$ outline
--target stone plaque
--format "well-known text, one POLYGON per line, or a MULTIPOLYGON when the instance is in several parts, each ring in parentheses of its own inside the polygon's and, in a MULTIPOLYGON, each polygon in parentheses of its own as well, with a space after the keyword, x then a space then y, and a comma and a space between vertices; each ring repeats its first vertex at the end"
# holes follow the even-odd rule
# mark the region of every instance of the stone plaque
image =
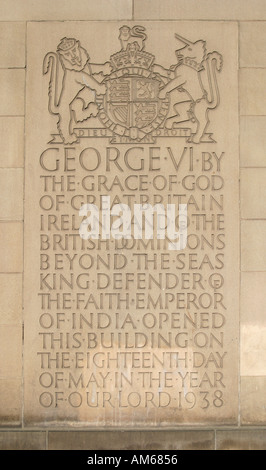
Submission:
POLYGON ((29 23, 27 34, 26 165, 25 198, 25 261, 24 416, 26 425, 61 425, 109 427, 143 427, 185 425, 232 424, 237 422, 238 372, 238 308, 239 286, 238 168, 237 25, 233 23, 175 22, 127 22, 73 22, 29 23))

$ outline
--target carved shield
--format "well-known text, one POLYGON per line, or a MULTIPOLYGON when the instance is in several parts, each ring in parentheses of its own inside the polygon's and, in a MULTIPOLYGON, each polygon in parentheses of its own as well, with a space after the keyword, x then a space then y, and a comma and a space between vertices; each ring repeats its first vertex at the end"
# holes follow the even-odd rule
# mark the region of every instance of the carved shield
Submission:
MULTIPOLYGON (((133 139, 140 140, 159 126, 166 116, 169 106, 168 98, 163 100, 158 98, 160 83, 158 79, 148 77, 144 77, 139 74, 126 74, 120 78, 110 76, 106 81, 107 89, 106 95, 103 98, 100 107, 102 112, 99 113, 100 120, 116 134, 123 136, 127 136, 133 139)), ((136 71, 140 72, 141 68, 136 71)))

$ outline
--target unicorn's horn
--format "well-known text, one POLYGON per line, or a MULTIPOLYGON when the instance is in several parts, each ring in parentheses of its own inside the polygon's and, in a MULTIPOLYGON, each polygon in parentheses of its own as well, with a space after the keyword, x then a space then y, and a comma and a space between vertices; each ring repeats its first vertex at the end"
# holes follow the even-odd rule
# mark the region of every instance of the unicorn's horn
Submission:
POLYGON ((182 42, 187 45, 191 45, 194 44, 190 41, 177 34, 175 34, 176 39, 180 40, 182 42))

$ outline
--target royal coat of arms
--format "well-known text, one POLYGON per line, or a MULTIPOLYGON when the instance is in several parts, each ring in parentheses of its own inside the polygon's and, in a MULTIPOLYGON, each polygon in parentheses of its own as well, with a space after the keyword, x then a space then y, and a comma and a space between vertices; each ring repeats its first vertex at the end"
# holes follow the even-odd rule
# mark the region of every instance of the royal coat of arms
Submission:
POLYGON ((155 142, 156 136, 185 137, 188 142, 196 143, 213 141, 208 129, 210 121, 208 112, 218 107, 220 99, 216 74, 222 70, 222 56, 217 52, 207 52, 205 40, 193 42, 177 34, 175 36, 180 46, 176 51, 177 63, 166 68, 156 64, 155 56, 145 50, 146 28, 137 25, 132 27, 125 25, 120 28, 119 40, 122 49, 113 55, 103 64, 95 64, 91 63, 88 53, 75 38, 63 38, 59 44, 56 53, 50 52, 44 57, 43 74, 50 72, 48 109, 50 113, 58 116, 57 126, 59 134, 52 135, 64 144, 70 144, 90 135, 90 118, 97 118, 99 125, 93 134, 117 139, 116 142, 155 142), (63 76, 61 90, 58 78, 58 69, 60 65, 63 76), (106 132, 100 132, 101 126, 106 132))

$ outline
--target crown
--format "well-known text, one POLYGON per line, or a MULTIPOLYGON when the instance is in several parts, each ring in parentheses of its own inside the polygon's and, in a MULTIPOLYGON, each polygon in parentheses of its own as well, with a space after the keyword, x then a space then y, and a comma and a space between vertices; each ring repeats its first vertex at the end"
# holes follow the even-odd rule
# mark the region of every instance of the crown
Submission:
POLYGON ((62 39, 58 46, 58 50, 66 51, 70 49, 75 45, 76 41, 74 38, 66 38, 66 37, 62 39))
POLYGON ((147 52, 141 51, 136 48, 132 47, 127 49, 126 51, 122 51, 112 55, 110 59, 113 69, 117 70, 131 66, 134 66, 146 69, 149 69, 154 61, 155 56, 147 52))

